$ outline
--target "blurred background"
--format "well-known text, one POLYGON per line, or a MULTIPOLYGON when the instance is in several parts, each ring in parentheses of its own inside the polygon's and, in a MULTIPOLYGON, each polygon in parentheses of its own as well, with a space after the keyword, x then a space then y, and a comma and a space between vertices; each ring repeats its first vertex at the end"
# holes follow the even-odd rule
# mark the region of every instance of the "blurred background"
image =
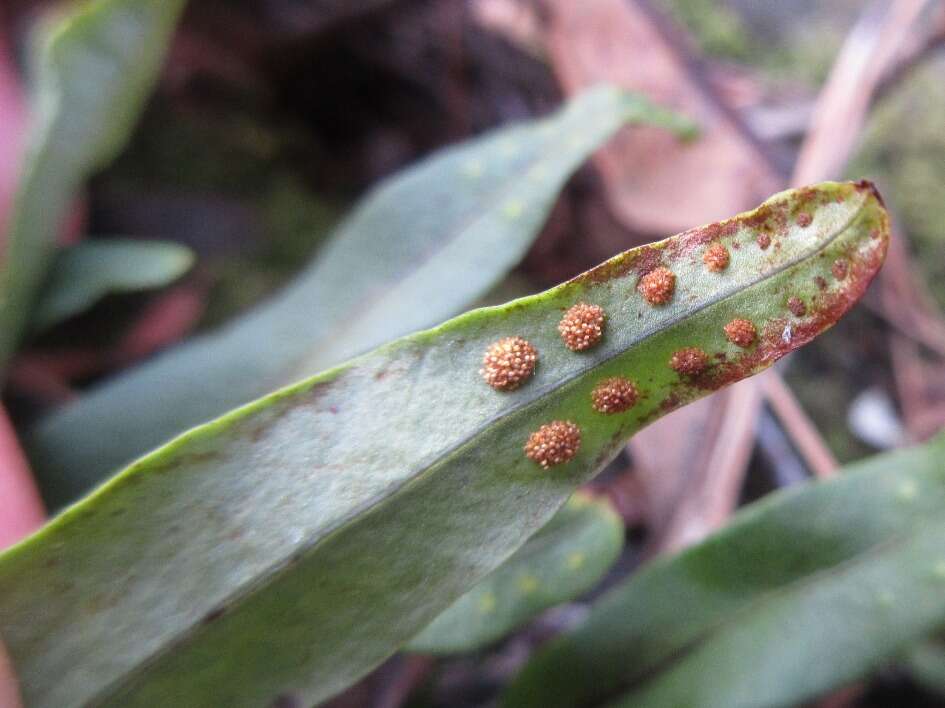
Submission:
MULTIPOLYGON (((16 428, 24 430, 106 378, 238 316, 285 284, 318 254, 330 229, 370 186, 436 150, 510 122, 546 114, 584 87, 607 81, 637 91, 698 121, 703 135, 686 147, 654 130, 623 131, 570 180, 544 228, 519 266, 483 302, 496 303, 547 288, 631 247, 753 207, 779 188, 827 179, 868 178, 876 181, 895 217, 896 233, 887 264, 859 307, 828 333, 766 373, 685 408, 643 431, 591 486, 614 503, 626 524, 628 545, 614 570, 590 596, 546 612, 528 627, 488 650, 458 659, 396 657, 334 702, 332 706, 487 706, 540 640, 578 621, 591 599, 654 555, 692 544, 723 524, 737 507, 779 487, 834 474, 840 464, 929 437, 945 423, 945 4, 936 1, 574 0, 205 0, 191 3, 176 33, 159 83, 127 149, 76 198, 61 243, 119 235, 177 242, 196 254, 195 267, 169 285, 141 293, 113 295, 27 341, 12 364, 2 403, 16 428)), ((0 226, 9 210, 28 120, 22 91, 30 33, 52 3, 2 0, 0 20, 0 226)), ((943 699, 904 670, 891 669, 820 702, 821 706, 945 705, 943 699)))

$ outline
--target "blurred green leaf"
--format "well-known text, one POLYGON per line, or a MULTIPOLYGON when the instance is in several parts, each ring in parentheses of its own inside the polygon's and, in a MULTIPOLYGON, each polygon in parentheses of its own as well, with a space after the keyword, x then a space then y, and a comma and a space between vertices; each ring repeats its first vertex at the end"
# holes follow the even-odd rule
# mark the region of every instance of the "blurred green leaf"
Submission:
MULTIPOLYGON (((856 302, 882 263, 888 241, 888 215, 869 183, 829 183, 778 194, 753 212, 627 252, 545 293, 470 313, 388 345, 190 431, 138 461, 84 500, 70 507, 38 533, 0 556, 0 628, 29 706, 260 706, 287 692, 312 705, 352 683, 408 641, 503 562, 547 522, 581 483, 607 463, 637 429, 690 400, 763 369, 828 328, 856 302), (502 337, 525 336, 541 357, 533 376, 514 391, 494 391, 479 374, 484 352, 502 337), (557 328, 563 312, 580 301, 598 304, 608 315, 598 346, 578 354, 565 347, 557 328), (567 419, 581 431, 569 460, 545 470, 523 453, 525 442, 542 426, 567 419), (591 407, 595 389, 615 377, 632 377, 639 394, 629 407, 607 415, 591 407), (659 308, 648 303, 636 289, 657 264, 673 269, 677 288, 659 308), (703 371, 682 377, 668 364, 676 351, 693 345, 704 349, 710 362, 703 371), (754 322, 758 340, 743 348, 728 341, 722 327, 736 317, 754 322), (722 273, 708 270, 703 261, 709 242, 728 247, 732 261, 722 273), (802 315, 787 310, 788 292, 808 303, 802 315), (842 258, 848 263, 843 279, 831 276, 831 264, 842 258), (756 242, 762 232, 772 241, 765 251, 756 242)), ((149 407, 152 397, 128 404, 149 407)))
POLYGON ((930 444, 874 458, 850 467, 840 478, 780 492, 737 513, 727 528, 675 557, 658 560, 606 595, 578 629, 557 639, 534 657, 508 691, 506 706, 572 706, 625 697, 608 705, 643 706, 691 706, 728 708, 797 705, 864 675, 945 621, 945 435, 930 444))
POLYGON ((29 324, 33 307, 54 256, 56 239, 75 193, 90 174, 114 158, 127 139, 159 71, 171 33, 185 0, 92 0, 79 4, 43 31, 37 52, 31 111, 31 130, 21 179, 13 206, 4 260, 0 264, 0 369, 4 368, 29 324))
POLYGON ((579 490, 546 525, 499 568, 459 599, 409 643, 407 650, 438 654, 471 651, 487 646, 522 625, 547 608, 575 598, 593 587, 617 559, 623 546, 624 524, 606 499, 592 497, 579 490))
POLYGON ((32 316, 32 324, 37 330, 46 328, 86 310, 107 294, 138 291, 162 287, 176 280, 192 266, 194 257, 188 248, 170 242, 110 239, 89 241, 58 251, 41 295, 32 316))
POLYGON ((654 123, 688 134, 692 125, 636 96, 603 87, 587 92, 547 119, 527 122, 441 152, 378 186, 340 227, 312 266, 281 294, 223 329, 192 341, 101 386, 40 424, 26 444, 47 501, 55 507, 74 498, 123 464, 182 431, 281 386, 402 334, 432 325, 459 312, 490 288, 523 257, 545 220, 564 182, 591 152, 625 123, 654 123))

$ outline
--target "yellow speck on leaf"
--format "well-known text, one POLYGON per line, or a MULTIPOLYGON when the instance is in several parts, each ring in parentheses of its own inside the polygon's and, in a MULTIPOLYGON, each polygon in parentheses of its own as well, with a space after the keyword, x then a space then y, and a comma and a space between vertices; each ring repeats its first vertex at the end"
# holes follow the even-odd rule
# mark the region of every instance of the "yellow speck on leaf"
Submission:
POLYGON ((542 182, 548 175, 548 170, 544 164, 539 163, 532 167, 526 174, 527 178, 534 182, 542 182))
POLYGON ((504 157, 510 157, 516 154, 519 150, 519 144, 510 138, 502 142, 499 147, 500 154, 504 157))
POLYGON ((480 160, 476 159, 471 159, 463 164, 462 171, 465 176, 472 178, 477 178, 481 176, 483 172, 483 166, 480 160))
POLYGON ((523 202, 517 199, 509 199, 503 206, 503 212, 506 217, 510 219, 515 219, 522 215, 524 208, 523 202))
POLYGON ((587 493, 579 491, 572 496, 569 501, 569 506, 574 509, 582 509, 590 505, 591 499, 587 493))
POLYGON ((521 576, 518 580, 518 586, 521 592, 526 593, 532 593, 537 589, 539 584, 538 579, 531 575, 527 574, 521 576))
POLYGON ((490 592, 486 592, 479 597, 479 609, 481 614, 488 614, 494 611, 496 607, 496 598, 494 594, 490 592))
POLYGON ((583 148, 588 141, 586 136, 578 134, 575 134, 570 137, 567 142, 567 146, 572 149, 579 149, 583 148))
POLYGON ((916 498, 918 491, 916 483, 912 480, 905 480, 898 486, 897 493, 898 498, 904 501, 912 501, 916 498))

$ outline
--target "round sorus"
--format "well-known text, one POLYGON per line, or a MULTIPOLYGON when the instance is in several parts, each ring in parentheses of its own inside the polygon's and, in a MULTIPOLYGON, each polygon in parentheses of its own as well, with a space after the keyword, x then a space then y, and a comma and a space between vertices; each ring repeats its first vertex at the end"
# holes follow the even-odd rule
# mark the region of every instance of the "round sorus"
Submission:
POLYGON ((710 271, 716 272, 720 272, 726 269, 730 261, 730 255, 728 249, 722 244, 718 242, 713 242, 703 254, 703 262, 710 271))
POLYGON ((788 299, 787 304, 788 309, 797 317, 801 317, 805 315, 807 311, 805 303, 800 298, 793 296, 788 299))
POLYGON ((573 351, 583 351, 597 344, 602 337, 605 314, 601 307, 584 303, 579 303, 568 309, 557 327, 562 339, 567 347, 573 351))
POLYGON ((536 462, 546 469, 552 466, 568 462, 577 454, 581 443, 581 436, 579 427, 570 421, 554 421, 542 426, 530 435, 524 447, 524 451, 527 457, 536 462))
POLYGON ((725 325, 723 329, 728 340, 739 347, 746 348, 753 344, 757 336, 757 332, 753 323, 745 319, 737 318, 725 325))
POLYGON ((613 377, 602 380, 594 389, 591 395, 593 408, 598 412, 606 414, 613 414, 623 412, 629 409, 636 403, 639 394, 635 384, 629 379, 622 377, 613 377))
POLYGON ((705 351, 699 348, 691 347, 687 347, 674 352, 671 357, 669 363, 670 368, 682 375, 689 375, 693 376, 702 373, 707 367, 709 363, 709 358, 705 351))
POLYGON ((501 339, 491 345, 486 351, 484 355, 480 374, 489 385, 498 390, 508 391, 516 389, 533 374, 537 363, 538 355, 537 351, 531 344, 521 337, 514 336, 501 339))
POLYGON ((661 266, 652 270, 641 278, 637 286, 639 292, 651 305, 664 305, 670 300, 675 290, 676 278, 675 274, 667 268, 661 266))

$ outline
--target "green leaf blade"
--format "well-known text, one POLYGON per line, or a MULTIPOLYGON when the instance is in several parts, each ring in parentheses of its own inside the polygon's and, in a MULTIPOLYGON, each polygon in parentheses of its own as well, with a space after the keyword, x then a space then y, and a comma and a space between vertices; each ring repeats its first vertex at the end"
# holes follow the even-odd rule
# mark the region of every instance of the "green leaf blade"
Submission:
POLYGON ((26 329, 33 306, 54 255, 56 238, 71 201, 84 180, 94 171, 111 160, 128 139, 161 66, 167 45, 186 0, 94 0, 82 3, 54 23, 44 35, 36 57, 36 85, 32 96, 31 127, 22 174, 12 209, 5 256, 0 271, 0 368, 4 368, 26 329))
POLYGON ((591 589, 617 559, 623 546, 624 523, 608 502, 579 491, 562 508, 549 523, 492 574, 459 599, 407 645, 409 651, 438 654, 474 651, 491 644, 525 623, 543 610, 571 599, 591 589))
POLYGON ((48 503, 55 507, 68 502, 137 456, 185 430, 282 386, 406 333, 435 324, 460 312, 497 282, 527 251, 567 179, 592 151, 626 123, 651 123, 690 136, 692 124, 637 97, 606 86, 587 91, 550 117, 513 126, 441 152, 378 185, 338 229, 311 266, 279 296, 218 331, 193 340, 111 380, 41 423, 26 439, 28 453, 48 503), (103 436, 115 441, 108 447, 97 444, 103 436), (153 402, 143 409, 134 405, 145 398, 153 402))
POLYGON ((109 239, 85 242, 58 252, 32 317, 34 329, 41 329, 54 325, 87 309, 107 294, 152 289, 168 285, 189 270, 194 261, 194 253, 185 247, 169 242, 109 239))
POLYGON ((552 517, 576 487, 600 469, 636 430, 677 406, 764 368, 834 323, 858 299, 882 262, 888 240, 888 220, 879 198, 869 183, 827 183, 776 195, 758 210, 626 253, 546 293, 471 313, 403 339, 232 412, 147 455, 31 538, 0 557, 0 626, 29 699, 36 705, 70 706, 93 700, 103 705, 260 705, 286 691, 316 703, 350 684, 405 643, 503 562, 552 517), (500 393, 487 386, 478 374, 485 348, 502 336, 525 336, 541 353, 536 375, 517 391, 500 393), (523 444, 538 426, 555 419, 575 421, 582 431, 581 447, 569 462, 545 471, 523 454, 523 444), (556 330, 563 311, 580 300, 600 304, 609 317, 600 346, 579 354, 566 349, 556 330), (617 375, 634 377, 642 394, 636 406, 621 415, 606 416, 591 409, 590 393, 601 379, 617 375), (636 290, 639 277, 658 261, 675 270, 679 284, 671 302, 659 309, 646 303, 636 290), (699 378, 683 379, 667 366, 674 350, 701 345, 715 362, 699 378), (744 350, 728 342, 721 328, 734 316, 751 318, 759 330, 758 343, 744 350), (701 259, 707 243, 718 240, 730 248, 733 261, 725 273, 708 273, 701 259), (788 314, 785 299, 792 294, 808 301, 804 315, 788 314), (771 228, 772 246, 762 251, 755 240, 762 228, 771 228), (841 280, 830 275, 831 264, 842 257, 848 266, 841 280), (794 217, 803 212, 812 218, 801 227, 794 217))
POLYGON ((855 679, 901 651, 945 619, 945 525, 941 520, 945 497, 945 436, 929 445, 878 457, 857 465, 837 480, 779 493, 738 513, 727 528, 674 558, 657 561, 602 599, 584 625, 550 644, 535 657, 511 687, 504 703, 509 706, 573 706, 609 700, 630 689, 615 705, 678 706, 773 706, 798 704, 855 679))

